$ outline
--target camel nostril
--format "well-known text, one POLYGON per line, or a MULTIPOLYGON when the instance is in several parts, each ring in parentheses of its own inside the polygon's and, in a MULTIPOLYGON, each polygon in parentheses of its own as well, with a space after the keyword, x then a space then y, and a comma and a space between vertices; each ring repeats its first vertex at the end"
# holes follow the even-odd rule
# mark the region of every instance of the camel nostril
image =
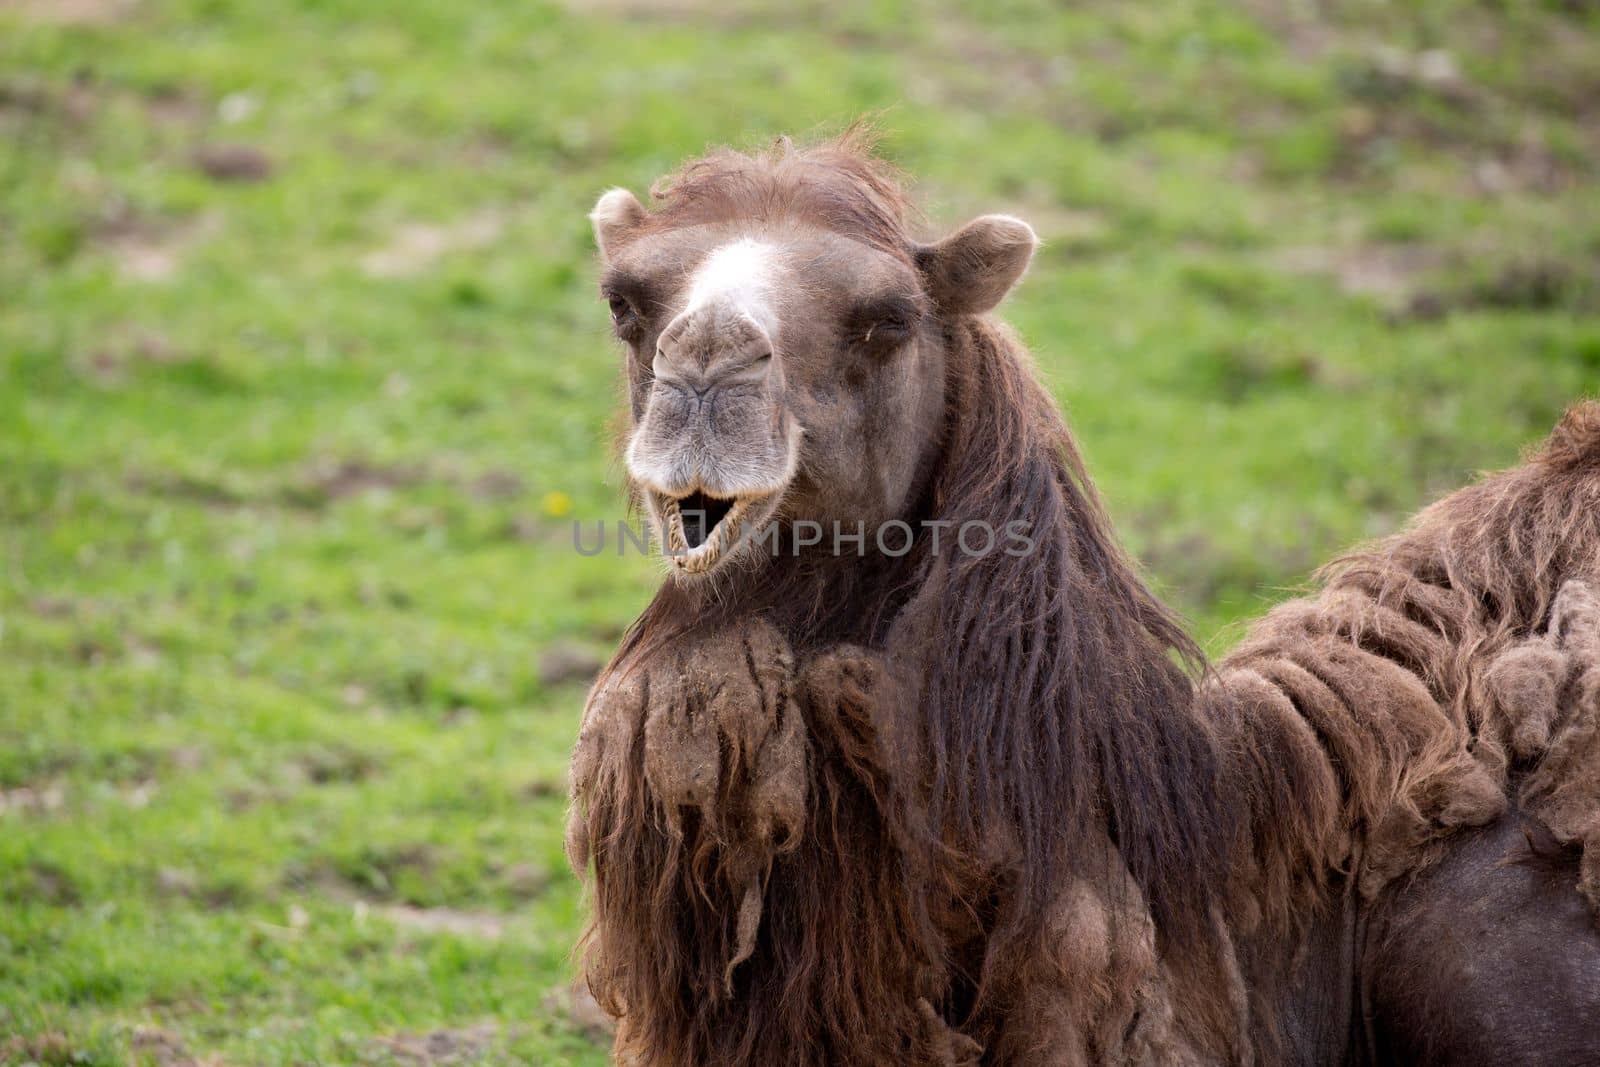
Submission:
POLYGON ((739 383, 758 384, 764 381, 769 374, 773 359, 772 353, 769 348, 764 353, 723 375, 719 376, 717 384, 722 385, 739 383))

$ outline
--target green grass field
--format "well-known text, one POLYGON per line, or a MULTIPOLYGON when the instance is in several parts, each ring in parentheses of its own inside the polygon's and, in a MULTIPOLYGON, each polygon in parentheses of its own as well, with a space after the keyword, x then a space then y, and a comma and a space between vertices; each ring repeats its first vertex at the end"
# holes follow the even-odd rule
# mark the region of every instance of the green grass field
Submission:
POLYGON ((604 1063, 604 1037, 567 991, 582 895, 560 852, 566 768, 587 678, 652 588, 652 563, 574 555, 569 522, 622 514, 609 426, 619 386, 584 213, 606 185, 636 188, 711 142, 749 144, 877 113, 889 155, 915 175, 933 227, 994 209, 1028 217, 1046 240, 1035 269, 1003 310, 1031 342, 1126 537, 1213 651, 1346 543, 1392 530, 1416 507, 1540 438, 1569 401, 1600 389, 1600 8, 1571 2, 1057 4, 1017 0, 982 5, 679 0, 447 4, 414 0, 0 0, 0 1064, 604 1063))

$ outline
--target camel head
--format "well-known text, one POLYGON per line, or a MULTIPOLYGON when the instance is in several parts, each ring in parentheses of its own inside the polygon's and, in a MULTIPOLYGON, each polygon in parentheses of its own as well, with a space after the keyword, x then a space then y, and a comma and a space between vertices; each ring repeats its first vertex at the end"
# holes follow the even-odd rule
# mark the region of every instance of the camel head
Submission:
POLYGON ((680 575, 709 575, 742 558, 768 557, 753 534, 774 524, 815 523, 821 531, 865 529, 869 547, 878 525, 903 516, 919 491, 945 415, 944 342, 952 320, 989 311, 1022 276, 1037 242, 1028 224, 1002 214, 979 217, 940 242, 920 243, 906 233, 907 206, 891 174, 846 139, 801 151, 784 141, 760 156, 722 152, 697 161, 655 188, 650 209, 624 188, 604 193, 591 214, 603 264, 601 287, 625 353, 631 415, 625 453, 627 474, 680 575))

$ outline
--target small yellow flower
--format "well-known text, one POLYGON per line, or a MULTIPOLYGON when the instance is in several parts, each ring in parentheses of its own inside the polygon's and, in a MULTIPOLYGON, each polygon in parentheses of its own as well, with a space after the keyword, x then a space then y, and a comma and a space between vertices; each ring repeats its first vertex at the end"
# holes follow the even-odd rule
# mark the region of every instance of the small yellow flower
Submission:
POLYGON ((541 506, 545 515, 556 518, 567 515, 571 511, 572 503, 570 495, 565 492, 557 490, 548 492, 543 496, 541 506))

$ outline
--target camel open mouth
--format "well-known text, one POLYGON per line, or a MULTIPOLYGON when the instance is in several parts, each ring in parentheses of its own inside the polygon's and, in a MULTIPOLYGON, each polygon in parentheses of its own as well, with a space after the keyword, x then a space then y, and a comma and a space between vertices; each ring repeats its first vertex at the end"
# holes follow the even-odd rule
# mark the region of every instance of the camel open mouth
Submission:
POLYGON ((700 490, 676 497, 656 493, 668 557, 679 572, 702 573, 710 570, 736 545, 750 525, 749 519, 765 517, 758 514, 775 494, 766 494, 728 498, 712 496, 700 490))

